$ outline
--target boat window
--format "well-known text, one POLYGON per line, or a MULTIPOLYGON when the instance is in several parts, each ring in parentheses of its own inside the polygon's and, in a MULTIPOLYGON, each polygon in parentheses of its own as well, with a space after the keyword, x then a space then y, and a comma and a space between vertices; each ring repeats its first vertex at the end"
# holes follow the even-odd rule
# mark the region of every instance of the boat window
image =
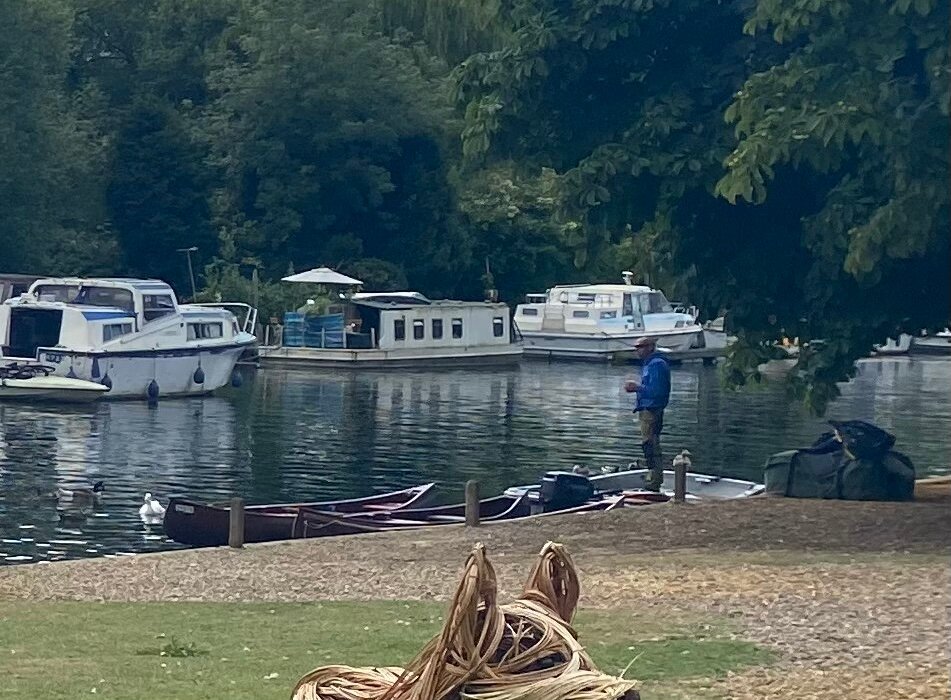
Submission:
POLYGON ((576 297, 577 303, 583 303, 587 304, 594 303, 596 296, 594 293, 578 293, 576 297))
POLYGON ((532 308, 521 308, 521 315, 526 316, 538 316, 538 309, 532 308))
POLYGON ((215 339, 223 337, 223 325, 218 321, 213 323, 189 323, 187 330, 187 340, 193 340, 215 339))
POLYGON ((79 285, 41 285, 36 288, 35 293, 37 299, 41 301, 48 301, 69 303, 74 300, 79 289, 79 285))
POLYGON ((419 340, 424 339, 425 335, 425 324, 423 320, 417 320, 419 319, 413 321, 413 335, 414 339, 419 340))
POLYGON ((463 337, 463 320, 460 318, 453 318, 451 323, 452 329, 452 337, 458 339, 463 337))
POLYGON ((443 336, 443 323, 442 319, 432 319, 432 339, 441 339, 443 336))
POLYGON ((132 322, 126 323, 108 324, 103 326, 103 342, 107 342, 124 335, 132 333, 132 322))
POLYGON ((405 320, 401 319, 395 319, 394 322, 394 339, 397 341, 401 341, 405 340, 405 320))
POLYGON ((504 321, 503 317, 493 317, 493 337, 502 337, 504 333, 504 321))
POLYGON ((575 310, 572 313, 573 318, 588 318, 590 314, 586 311, 575 310))
POLYGON ((152 321, 167 315, 175 313, 175 306, 172 297, 168 295, 144 295, 143 299, 144 317, 146 322, 152 321))
POLYGON ((130 290, 107 287, 81 286, 73 301, 74 304, 102 307, 119 308, 130 312, 134 311, 132 292, 130 290))
POLYGON ((625 316, 633 316, 634 313, 633 309, 632 294, 623 294, 623 301, 622 314, 625 316))
POLYGON ((617 315, 617 311, 603 311, 599 314, 601 319, 614 319, 617 315))
POLYGON ((667 313, 672 312, 673 308, 661 292, 651 292, 650 293, 638 295, 638 303, 642 314, 667 313))

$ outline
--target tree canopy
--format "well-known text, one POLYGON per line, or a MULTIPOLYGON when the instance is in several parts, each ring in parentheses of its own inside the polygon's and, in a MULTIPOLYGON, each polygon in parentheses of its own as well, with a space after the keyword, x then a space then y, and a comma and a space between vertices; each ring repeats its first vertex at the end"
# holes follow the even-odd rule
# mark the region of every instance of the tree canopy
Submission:
POLYGON ((476 296, 493 287, 508 301, 560 282, 616 279, 623 269, 726 320, 738 337, 726 373, 733 385, 757 380, 756 367, 784 334, 807 342, 793 386, 814 407, 821 410, 860 358, 890 335, 945 327, 949 314, 949 107, 948 4, 939 0, 575 0, 290 0, 278 4, 267 0, 0 0, 0 258, 6 271, 153 275, 190 292, 182 248, 196 247, 195 260, 205 295, 246 296, 253 290, 274 313, 287 301, 273 282, 292 269, 326 264, 351 272, 379 288, 412 287, 433 295, 476 296))

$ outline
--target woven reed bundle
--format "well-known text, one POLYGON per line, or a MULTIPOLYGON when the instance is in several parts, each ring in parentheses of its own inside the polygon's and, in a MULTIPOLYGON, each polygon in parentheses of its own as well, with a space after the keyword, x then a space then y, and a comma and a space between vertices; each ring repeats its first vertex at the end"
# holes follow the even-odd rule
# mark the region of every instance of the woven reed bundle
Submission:
POLYGON ((637 700, 635 682, 598 673, 570 624, 581 592, 574 564, 563 546, 549 542, 541 551, 519 599, 510 604, 498 605, 496 575, 482 545, 478 544, 468 558, 443 628, 405 668, 352 668, 344 666, 321 667, 301 678, 293 694, 293 700, 619 700, 637 700))

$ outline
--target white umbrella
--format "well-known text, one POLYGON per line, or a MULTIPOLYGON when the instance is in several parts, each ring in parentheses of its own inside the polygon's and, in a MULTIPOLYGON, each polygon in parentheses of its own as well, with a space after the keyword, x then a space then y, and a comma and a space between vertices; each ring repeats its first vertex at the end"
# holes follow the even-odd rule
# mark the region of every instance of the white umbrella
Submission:
POLYGON ((363 285, 362 281, 347 276, 337 272, 327 267, 319 267, 310 270, 292 275, 282 278, 282 281, 289 282, 310 283, 328 285, 342 285, 346 286, 357 285, 363 285))

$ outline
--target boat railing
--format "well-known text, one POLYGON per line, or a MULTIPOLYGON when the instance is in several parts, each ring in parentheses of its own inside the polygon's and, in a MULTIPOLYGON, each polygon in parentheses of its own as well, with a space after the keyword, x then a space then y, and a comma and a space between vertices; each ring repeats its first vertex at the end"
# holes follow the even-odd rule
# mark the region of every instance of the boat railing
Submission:
POLYGON ((239 319, 239 324, 242 331, 252 335, 256 335, 255 329, 257 325, 258 309, 242 302, 203 302, 191 304, 195 306, 221 308, 230 311, 239 319))

